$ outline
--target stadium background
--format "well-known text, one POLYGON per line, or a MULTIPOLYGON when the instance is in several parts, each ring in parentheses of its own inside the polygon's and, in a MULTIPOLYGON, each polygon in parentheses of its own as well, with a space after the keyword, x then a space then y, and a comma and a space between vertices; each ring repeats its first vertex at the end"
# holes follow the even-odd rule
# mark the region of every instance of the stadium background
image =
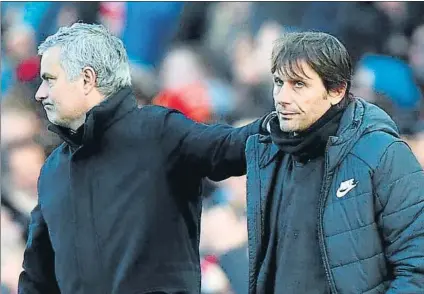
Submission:
MULTIPOLYGON (((272 80, 269 72, 272 43, 284 31, 318 30, 333 34, 343 42, 351 53, 354 63, 353 93, 382 106, 398 124, 404 138, 424 165, 423 91, 424 87, 424 3, 416 2, 123 2, 1 2, 1 252, 1 293, 16 293, 28 226, 29 214, 36 201, 36 187, 39 170, 46 157, 61 141, 46 129, 47 120, 43 109, 35 103, 34 95, 39 82, 39 58, 36 50, 38 44, 59 27, 78 21, 103 24, 123 40, 131 61, 134 90, 140 105, 154 103, 176 108, 195 120, 203 122, 221 122, 240 126, 272 110, 272 80)), ((247 293, 247 241, 245 207, 245 177, 239 177, 216 183, 204 180, 204 209, 201 240, 203 293, 247 293)))

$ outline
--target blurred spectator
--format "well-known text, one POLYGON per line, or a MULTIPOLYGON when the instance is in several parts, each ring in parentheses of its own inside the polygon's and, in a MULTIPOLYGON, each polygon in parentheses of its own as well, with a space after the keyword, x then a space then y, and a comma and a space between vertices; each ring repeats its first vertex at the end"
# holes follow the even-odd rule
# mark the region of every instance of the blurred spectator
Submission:
POLYGON ((301 29, 301 23, 302 17, 307 9, 311 4, 311 2, 271 2, 266 1, 262 2, 253 2, 250 11, 250 17, 249 15, 250 23, 250 29, 254 37, 261 28, 264 22, 270 22, 277 23, 285 29, 301 29))
POLYGON ((202 258, 201 263, 201 270, 202 274, 201 279, 201 294, 223 294, 232 293, 230 287, 228 279, 222 269, 218 264, 215 256, 210 255, 202 258))
POLYGON ((26 82, 37 80, 39 72, 39 59, 36 54, 35 38, 35 34, 33 30, 30 26, 23 24, 14 24, 6 29, 4 36, 4 55, 2 55, 2 96, 8 92, 17 81, 26 82))
POLYGON ((123 27, 122 38, 127 50, 130 61, 141 66, 154 67, 160 63, 160 60, 166 51, 174 33, 175 33, 184 2, 125 2, 126 6, 125 26, 123 27))
POLYGON ((1 293, 8 293, 2 291, 9 291, 9 293, 17 293, 18 278, 21 270, 21 265, 23 260, 24 244, 23 240, 21 238, 22 233, 21 229, 13 220, 9 212, 2 206, 1 211, 1 280, 2 286, 1 293))
POLYGON ((230 80, 231 76, 231 60, 232 52, 238 39, 244 37, 247 33, 247 25, 250 7, 253 4, 249 2, 212 2, 206 16, 208 25, 203 40, 205 47, 209 49, 211 61, 214 63, 215 68, 219 69, 221 75, 223 75, 230 80))
POLYGON ((234 85, 237 92, 236 109, 233 115, 234 119, 240 119, 244 117, 253 117, 260 116, 267 112, 272 111, 274 106, 272 96, 272 77, 270 71, 270 54, 273 42, 284 32, 283 27, 274 22, 265 22, 254 39, 247 37, 243 39, 239 39, 235 46, 232 58, 233 63, 234 85))
POLYGON ((224 119, 233 110, 234 100, 232 89, 228 85, 218 78, 211 76, 202 60, 200 55, 195 53, 194 49, 186 46, 174 48, 166 55, 160 71, 161 88, 162 90, 152 103, 180 110, 184 114, 193 119, 200 122, 210 122, 224 119))
POLYGON ((5 52, 7 56, 11 63, 16 64, 22 61, 31 57, 36 56, 35 36, 35 32, 29 25, 23 24, 15 24, 7 28, 4 38, 5 42, 5 52))
POLYGON ((109 29, 110 32, 117 36, 121 36, 125 26, 125 22, 126 10, 127 6, 125 2, 101 2, 99 5, 99 10, 98 17, 100 22, 109 29))
POLYGON ((423 8, 422 4, 401 1, 389 2, 384 1, 374 2, 318 2, 312 3, 306 7, 302 19, 301 28, 309 30, 313 29, 330 33, 338 37, 344 43, 351 54, 354 64, 359 60, 364 53, 381 53, 393 55, 405 59, 407 56, 409 38, 414 27, 422 23, 422 14, 423 8))
POLYGON ((22 141, 33 138, 39 130, 40 125, 37 117, 35 112, 30 109, 24 107, 26 106, 17 104, 17 100, 13 100, 16 104, 16 105, 8 104, 7 101, 2 103, 1 118, 2 131, 1 134, 1 145, 6 146, 16 142, 22 141))
POLYGON ((45 160, 44 151, 41 146, 30 140, 25 140, 9 145, 7 149, 10 173, 10 185, 17 194, 19 192, 28 196, 28 203, 21 202, 20 210, 26 213, 28 213, 34 208, 37 197, 37 182, 40 170, 41 167, 45 160))
POLYGON ((411 39, 411 43, 408 54, 411 67, 416 78, 421 87, 422 91, 424 91, 424 24, 422 24, 413 31, 411 39))
POLYGON ((77 1, 79 2, 75 2, 75 6, 78 17, 78 21, 85 23, 95 23, 98 21, 99 15, 100 6, 102 2, 97 1, 93 1, 87 2, 77 1))
POLYGON ((179 27, 177 31, 173 40, 179 43, 186 42, 201 41, 206 33, 207 27, 207 14, 209 9, 213 2, 194 2, 186 2, 183 7, 181 14, 179 23, 179 27))
MULTIPOLYGON (((37 198, 37 184, 39 172, 45 158, 45 152, 42 146, 38 145, 34 140, 40 135, 41 123, 33 107, 34 106, 29 99, 25 99, 20 96, 10 95, 3 99, 1 105, 1 123, 2 127, 1 138, 2 162, 2 183, 1 187, 2 207, 8 210, 13 220, 21 227, 23 240, 26 238, 30 211, 34 208, 37 198)), ((11 94, 21 94, 26 93, 26 91, 12 91, 11 94)))
MULTIPOLYGON (((246 200, 246 176, 239 177, 233 177, 217 183, 218 188, 210 198, 215 198, 216 204, 210 207, 205 206, 202 222, 201 232, 200 249, 203 255, 208 256, 214 256, 217 265, 222 269, 225 274, 232 292, 236 294, 248 293, 248 262, 246 200)), ((234 123, 234 126, 239 127, 246 125, 254 121, 254 119, 244 119, 234 123)))
POLYGON ((352 86, 353 92, 357 95, 366 98, 386 111, 397 124, 402 137, 409 145, 424 168, 424 121, 422 118, 422 111, 424 102, 422 92, 416 83, 414 78, 413 71, 409 65, 399 59, 388 56, 378 55, 367 55, 362 58, 357 67, 352 86))
POLYGON ((423 3, 417 3, 401 1, 381 1, 373 3, 379 11, 383 12, 387 17, 389 21, 386 30, 386 39, 384 45, 384 49, 383 53, 399 57, 403 59, 407 58, 408 49, 409 43, 408 39, 411 35, 412 30, 421 23, 423 23, 422 12, 424 8, 423 3))
POLYGON ((69 2, 39 1, 36 2, 26 1, 23 10, 23 21, 32 27, 36 32, 36 39, 37 45, 60 27, 69 25, 78 20, 82 20, 81 16, 86 17, 86 15, 93 13, 92 9, 96 9, 95 5, 91 4, 85 5, 85 14, 76 2, 69 2))
POLYGON ((404 62, 398 59, 389 56, 369 54, 363 57, 359 63, 354 77, 353 88, 354 93, 378 105, 391 115, 394 120, 397 124, 402 134, 409 134, 413 133, 419 118, 420 110, 422 106, 422 94, 414 79, 413 73, 410 67, 404 62))
POLYGON ((334 30, 335 30, 335 34, 345 45, 351 56, 353 64, 356 64, 364 53, 382 53, 388 33, 389 20, 387 16, 377 8, 373 2, 345 2, 340 5, 335 16, 337 19, 334 30))

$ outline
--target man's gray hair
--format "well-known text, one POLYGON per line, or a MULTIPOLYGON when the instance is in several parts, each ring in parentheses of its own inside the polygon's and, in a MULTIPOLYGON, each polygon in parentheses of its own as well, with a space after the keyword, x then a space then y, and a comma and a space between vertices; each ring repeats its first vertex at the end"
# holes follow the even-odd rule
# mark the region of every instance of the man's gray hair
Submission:
POLYGON ((110 33, 104 26, 100 25, 80 23, 76 23, 69 27, 61 27, 57 33, 48 37, 38 48, 38 54, 42 55, 49 49, 57 46, 61 48, 60 57, 60 62, 70 81, 76 80, 81 73, 84 67, 92 67, 97 75, 96 86, 101 94, 108 96, 112 95, 122 88, 131 85, 131 76, 127 53, 121 40, 110 33))

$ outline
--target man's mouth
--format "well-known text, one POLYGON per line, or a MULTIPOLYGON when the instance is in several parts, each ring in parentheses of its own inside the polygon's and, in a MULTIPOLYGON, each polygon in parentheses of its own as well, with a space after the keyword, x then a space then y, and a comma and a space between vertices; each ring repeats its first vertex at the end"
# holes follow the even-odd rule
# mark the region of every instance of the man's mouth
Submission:
POLYGON ((295 116, 296 116, 300 114, 296 112, 292 112, 284 111, 282 112, 278 112, 278 113, 280 120, 291 120, 295 118, 295 116))
POLYGON ((285 111, 283 112, 277 112, 281 115, 286 116, 291 116, 299 114, 300 113, 295 112, 291 112, 285 111))

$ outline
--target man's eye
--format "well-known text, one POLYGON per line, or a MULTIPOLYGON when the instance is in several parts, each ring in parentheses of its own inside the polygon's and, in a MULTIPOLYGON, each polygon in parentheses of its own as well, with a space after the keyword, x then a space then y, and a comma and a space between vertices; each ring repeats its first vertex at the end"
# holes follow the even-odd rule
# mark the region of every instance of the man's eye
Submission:
POLYGON ((276 77, 274 77, 274 83, 278 86, 282 86, 284 83, 282 80, 276 77))
POLYGON ((301 88, 305 86, 305 84, 304 83, 300 81, 296 81, 294 84, 295 88, 301 88))

